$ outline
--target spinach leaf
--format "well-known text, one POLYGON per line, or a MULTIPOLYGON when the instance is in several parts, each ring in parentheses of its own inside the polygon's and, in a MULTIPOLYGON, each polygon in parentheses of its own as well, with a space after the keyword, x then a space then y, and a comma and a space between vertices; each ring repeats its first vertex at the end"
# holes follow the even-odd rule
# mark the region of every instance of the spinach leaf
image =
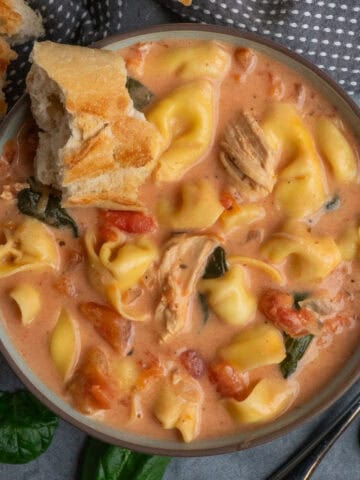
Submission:
POLYGON ((133 101, 135 109, 142 110, 150 103, 154 96, 152 92, 145 86, 141 82, 131 77, 127 77, 126 87, 128 90, 130 96, 133 101))
POLYGON ((333 198, 326 202, 324 206, 327 211, 332 211, 337 209, 340 207, 341 203, 340 197, 336 194, 333 198))
POLYGON ((19 464, 26 463, 34 459, 44 452, 49 446, 51 442, 58 423, 58 418, 27 391, 18 391, 16 392, 0 392, 0 462, 4 463, 19 464))
POLYGON ((82 467, 81 480, 158 480, 162 479, 168 464, 172 459, 168 457, 154 456, 139 453, 118 447, 112 446, 95 439, 89 439, 86 446, 84 462, 82 467))
POLYGON ((286 350, 286 358, 280 363, 280 367, 282 374, 285 379, 295 372, 298 363, 305 353, 311 342, 313 338, 313 335, 307 335, 302 337, 294 338, 284 333, 285 346, 286 350))
POLYGON ((300 310, 301 308, 300 302, 304 300, 309 297, 309 293, 307 292, 295 292, 293 295, 293 306, 296 310, 300 310))
POLYGON ((58 228, 61 227, 68 227, 72 230, 75 237, 79 236, 77 225, 73 218, 69 215, 65 209, 61 207, 61 198, 49 194, 48 202, 45 211, 45 216, 44 221, 50 225, 58 228))
POLYGON ((217 278, 222 276, 226 273, 228 269, 226 261, 226 256, 225 251, 221 246, 215 248, 211 255, 209 256, 208 261, 202 278, 207 279, 217 278))
POLYGON ((47 199, 46 204, 43 209, 41 207, 42 195, 33 179, 29 179, 30 186, 20 191, 17 196, 17 205, 20 212, 26 215, 31 216, 53 227, 68 227, 72 230, 75 237, 78 237, 78 229, 76 223, 71 216, 67 213, 65 209, 61 207, 61 197, 50 192, 47 199))
POLYGON ((201 309, 202 313, 202 323, 205 325, 209 317, 209 306, 207 300, 206 295, 199 293, 198 296, 201 309))

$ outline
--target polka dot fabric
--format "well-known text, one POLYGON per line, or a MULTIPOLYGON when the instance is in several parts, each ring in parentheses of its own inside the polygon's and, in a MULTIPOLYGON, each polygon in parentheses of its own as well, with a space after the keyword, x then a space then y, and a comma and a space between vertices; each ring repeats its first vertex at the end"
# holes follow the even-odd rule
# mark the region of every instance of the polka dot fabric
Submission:
MULTIPOLYGON (((87 45, 119 31, 122 26, 122 16, 123 0, 28 0, 27 3, 36 11, 41 13, 46 33, 46 39, 62 43, 87 45)), ((32 41, 14 48, 18 54, 17 60, 11 63, 8 72, 8 82, 5 91, 10 108, 19 97, 25 89, 25 78, 29 68, 28 56, 32 48, 32 41)))
POLYGON ((280 43, 294 51, 306 57, 320 68, 327 71, 351 95, 360 94, 360 0, 342 0, 334 2, 326 0, 194 0, 190 7, 184 7, 178 0, 158 0, 164 5, 170 8, 184 19, 194 22, 214 23, 236 27, 268 37, 280 43))

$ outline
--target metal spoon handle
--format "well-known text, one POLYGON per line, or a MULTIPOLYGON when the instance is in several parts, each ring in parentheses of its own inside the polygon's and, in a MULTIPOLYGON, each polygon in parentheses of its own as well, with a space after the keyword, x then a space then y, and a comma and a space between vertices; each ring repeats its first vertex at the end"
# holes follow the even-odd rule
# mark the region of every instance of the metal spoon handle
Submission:
POLYGON ((298 453, 285 463, 275 472, 267 480, 309 480, 314 471, 321 461, 324 456, 339 437, 360 413, 360 393, 354 399, 345 409, 342 414, 334 419, 326 430, 318 435, 303 448, 298 453))

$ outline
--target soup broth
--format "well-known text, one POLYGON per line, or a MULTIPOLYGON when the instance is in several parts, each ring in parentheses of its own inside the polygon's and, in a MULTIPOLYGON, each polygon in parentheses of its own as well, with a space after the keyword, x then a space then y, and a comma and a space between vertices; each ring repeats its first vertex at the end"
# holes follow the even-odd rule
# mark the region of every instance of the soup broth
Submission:
MULTIPOLYGON (((17 197, 28 185, 36 150, 37 128, 30 118, 5 147, 0 161, 2 190, 0 215, 4 249, 0 278, 2 319, 16 347, 30 367, 51 390, 85 414, 95 416, 113 427, 157 438, 193 440, 228 435, 267 422, 316 395, 337 373, 359 345, 359 226, 358 144, 334 107, 295 72, 259 52, 218 43, 183 40, 137 44, 118 52, 125 60, 129 74, 153 93, 152 101, 142 109, 145 116, 159 130, 158 164, 140 192, 143 212, 124 214, 95 208, 68 208, 80 234, 76 238, 70 228, 54 228, 19 212, 17 197), (27 251, 22 260, 32 265, 16 270, 17 252, 26 247, 23 233, 18 230, 28 221, 30 230, 39 224, 56 251, 45 259, 27 251), (31 286, 30 294, 19 287, 31 286)), ((50 192, 39 189, 39 196, 50 192)))

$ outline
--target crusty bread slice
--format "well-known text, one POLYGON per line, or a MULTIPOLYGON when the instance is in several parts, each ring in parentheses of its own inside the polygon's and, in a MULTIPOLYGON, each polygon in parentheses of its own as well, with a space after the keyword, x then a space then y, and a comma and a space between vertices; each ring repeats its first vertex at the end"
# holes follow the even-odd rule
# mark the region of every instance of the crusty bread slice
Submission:
POLYGON ((142 209, 138 197, 138 188, 150 174, 154 166, 157 134, 155 128, 133 107, 133 103, 125 86, 127 75, 123 58, 115 52, 76 46, 62 45, 47 41, 35 44, 31 56, 32 66, 27 79, 27 86, 31 101, 32 112, 41 130, 35 162, 35 174, 40 182, 60 188, 63 192, 63 205, 68 206, 81 206, 94 205, 106 208, 129 209, 142 209))
POLYGON ((8 66, 11 61, 17 58, 17 54, 10 47, 6 40, 0 37, 0 119, 6 114, 7 110, 7 105, 5 99, 4 92, 3 94, 3 89, 5 85, 6 75, 6 71, 8 66))
POLYGON ((11 45, 23 43, 33 38, 37 38, 44 35, 44 29, 42 23, 42 19, 39 13, 35 13, 23 0, 0 0, 0 34, 5 36, 11 45))

